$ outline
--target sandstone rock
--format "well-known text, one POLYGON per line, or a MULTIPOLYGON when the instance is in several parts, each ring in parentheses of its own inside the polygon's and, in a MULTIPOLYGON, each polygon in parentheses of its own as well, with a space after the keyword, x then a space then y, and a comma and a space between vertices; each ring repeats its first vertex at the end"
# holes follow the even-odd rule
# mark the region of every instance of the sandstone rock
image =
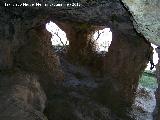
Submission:
POLYGON ((0 75, 1 78, 0 83, 0 91, 1 89, 0 96, 1 96, 0 101, 1 104, 0 111, 1 112, 0 117, 3 120, 37 120, 35 119, 43 120, 47 120, 47 119, 42 113, 45 107, 46 97, 46 96, 38 81, 38 77, 34 75, 20 72, 21 73, 16 74, 12 74, 12 76, 0 75))

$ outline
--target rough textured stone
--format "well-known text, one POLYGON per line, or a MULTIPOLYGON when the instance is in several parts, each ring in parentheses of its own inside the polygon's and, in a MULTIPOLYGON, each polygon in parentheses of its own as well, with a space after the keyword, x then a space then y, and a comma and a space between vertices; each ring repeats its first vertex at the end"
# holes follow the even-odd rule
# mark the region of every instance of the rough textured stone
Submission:
POLYGON ((37 120, 35 119, 44 120, 48 120, 43 113, 48 95, 47 91, 50 86, 53 87, 57 80, 63 79, 63 74, 59 68, 59 60, 57 56, 53 53, 50 39, 51 37, 50 33, 45 29, 45 23, 41 24, 42 20, 44 23, 44 18, 42 19, 40 15, 38 18, 36 11, 32 10, 23 8, 13 8, 15 7, 9 8, 5 7, 0 3, 1 16, 0 21, 1 28, 0 29, 0 87, 0 99, 1 103, 0 108, 1 113, 0 115, 0 119, 5 120, 37 120), (51 77, 52 75, 52 79, 46 79, 51 77))
POLYGON ((13 72, 9 77, 8 74, 1 74, 0 77, 0 97, 1 95, 0 101, 1 105, 0 110, 0 118, 3 120, 37 120, 35 119, 43 120, 47 120, 45 116, 41 113, 44 109, 45 108, 46 96, 43 90, 38 81, 38 77, 37 76, 32 74, 28 74, 20 72, 15 74, 13 72))
POLYGON ((58 62, 58 57, 53 54, 53 52, 51 42, 51 36, 47 31, 45 28, 45 24, 44 26, 37 26, 28 31, 27 30, 26 37, 26 43, 17 50, 15 54, 16 54, 15 62, 16 66, 24 70, 36 72, 44 72, 53 73, 55 69, 57 69, 59 63, 58 62))
POLYGON ((144 37, 150 41, 151 42, 157 45, 160 45, 160 1, 158 0, 122 0, 124 4, 129 10, 132 15, 133 19, 134 26, 138 32, 139 32, 144 35, 144 37))
POLYGON ((93 39, 93 35, 96 29, 97 28, 93 26, 88 24, 83 23, 69 22, 64 23, 56 22, 59 27, 64 31, 65 31, 67 39, 69 40, 69 47, 67 52, 70 60, 74 61, 78 61, 83 63, 88 61, 87 60, 87 59, 89 60, 93 55, 95 51, 95 43, 93 39))
POLYGON ((135 93, 138 85, 138 81, 141 74, 144 70, 148 61, 148 55, 149 57, 152 53, 152 48, 148 42, 142 37, 134 36, 132 36, 132 32, 129 34, 124 34, 118 31, 113 31, 113 39, 108 52, 105 57, 104 66, 104 73, 106 77, 104 82, 100 88, 100 92, 105 91, 103 94, 99 94, 99 97, 104 104, 106 104, 110 103, 110 107, 116 110, 117 112, 122 113, 123 109, 126 113, 126 108, 130 108, 135 98, 135 93))
MULTIPOLYGON (((143 36, 147 39, 152 43, 153 43, 158 46, 160 45, 160 1, 158 0, 126 0, 122 0, 124 4, 129 10, 132 15, 133 19, 134 26, 139 33, 143 34, 143 36)), ((160 119, 159 112, 159 99, 160 101, 159 94, 159 86, 158 86, 156 94, 157 104, 157 106, 153 115, 155 120, 159 120, 160 119)), ((159 84, 159 66, 158 68, 159 64, 158 62, 156 69, 157 71, 157 80, 159 84)))
MULTIPOLYGON (((62 22, 68 21, 67 27, 62 25, 62 29, 66 32, 71 44, 69 51, 73 54, 78 56, 84 48, 85 53, 92 51, 93 46, 88 47, 92 49, 85 48, 88 46, 88 39, 90 39, 92 34, 90 27, 91 25, 100 26, 104 25, 111 28, 114 34, 114 40, 104 62, 104 74, 110 79, 106 79, 107 83, 102 81, 103 85, 98 87, 103 88, 112 96, 116 98, 112 102, 111 100, 113 106, 122 107, 130 106, 134 98, 134 94, 138 81, 138 76, 144 68, 147 63, 150 46, 134 30, 133 25, 130 19, 132 15, 135 27, 140 32, 150 41, 159 45, 159 33, 158 35, 159 27, 159 13, 150 8, 153 5, 144 5, 142 9, 138 6, 143 5, 144 2, 131 1, 123 0, 126 6, 129 5, 129 8, 132 14, 130 14, 119 0, 108 0, 101 3, 103 1, 92 1, 91 4, 87 4, 86 1, 81 1, 83 6, 77 7, 68 7, 64 6, 60 7, 4 7, 4 2, 12 3, 20 3, 24 2, 31 3, 39 2, 44 3, 52 3, 52 0, 43 1, 35 0, 34 1, 30 0, 0 0, 0 27, 0 70, 2 77, 1 82, 2 90, 0 100, 2 104, 0 108, 1 112, 0 118, 8 120, 10 119, 23 120, 31 120, 40 119, 45 120, 46 118, 43 114, 46 98, 45 99, 45 93, 50 106, 54 105, 52 101, 55 98, 49 98, 53 96, 56 98, 57 93, 59 96, 59 90, 54 96, 54 92, 60 88, 55 85, 56 80, 60 80, 63 79, 63 75, 61 71, 58 57, 53 53, 49 34, 45 29, 45 23, 50 20, 62 22), (25 71, 26 75, 34 74, 39 77, 34 79, 34 76, 27 77, 18 71, 25 71), (134 5, 138 5, 136 10, 134 5), (21 75, 17 77, 18 72, 21 75), (148 8, 150 11, 147 15, 148 8), (145 12, 141 14, 141 10, 145 12), (149 20, 144 18, 149 17, 149 20)), ((108 99, 108 95, 101 91, 100 95, 103 101, 108 99)), ((50 111, 45 114, 50 115, 52 111, 50 111)), ((154 8, 158 11, 158 6, 154 8)), ((68 105, 64 110, 68 110, 68 105)), ((59 111, 57 107, 54 111, 59 111)), ((69 118, 71 117, 70 110, 69 113, 69 118)), ((67 102, 73 102, 67 99, 67 102)), ((109 100, 107 104, 111 104, 109 100)), ((159 5, 158 0, 156 5, 159 5)), ((76 113, 81 116, 79 112, 76 113)), ((61 92, 64 93, 65 89, 61 92)), ((60 110, 64 111, 61 107, 60 110)), ((56 118, 58 119, 61 114, 60 115, 56 118)))
POLYGON ((156 107, 153 113, 153 119, 155 120, 159 120, 160 118, 160 49, 158 48, 157 47, 156 51, 158 54, 159 59, 157 64, 156 67, 156 76, 158 85, 158 89, 157 87, 155 94, 156 100, 156 107))

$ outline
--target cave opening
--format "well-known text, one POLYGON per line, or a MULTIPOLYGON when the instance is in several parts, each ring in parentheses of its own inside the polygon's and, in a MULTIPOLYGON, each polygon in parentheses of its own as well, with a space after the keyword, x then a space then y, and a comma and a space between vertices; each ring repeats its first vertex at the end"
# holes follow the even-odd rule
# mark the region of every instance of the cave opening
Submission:
POLYGON ((61 53, 65 53, 69 59, 70 62, 79 63, 97 69, 97 66, 100 66, 102 70, 102 68, 103 60, 110 46, 112 39, 112 34, 111 29, 105 26, 94 26, 89 24, 83 23, 78 23, 62 22, 56 21, 55 23, 51 21, 47 23, 46 22, 46 27, 47 31, 51 33, 52 37, 51 39, 52 45, 54 49, 54 52, 61 53), (91 60, 94 59, 95 61, 91 60))
MULTIPOLYGON (((94 44, 96 54, 99 54, 105 57, 108 51, 112 41, 112 34, 111 29, 104 26, 103 27, 99 26, 97 28, 99 29, 87 29, 91 26, 84 24, 77 25, 69 23, 61 24, 57 24, 50 21, 50 22, 46 24, 46 28, 52 35, 51 42, 52 40, 52 45, 56 51, 62 50, 70 45, 71 42, 71 52, 73 52, 72 50, 76 50, 74 52, 79 52, 81 47, 83 48, 84 42, 88 40, 92 39, 94 44), (77 46, 79 45, 77 44, 81 45, 83 46, 77 46), (82 43, 79 41, 82 40, 82 43), (92 32, 89 31, 91 30, 92 32)), ((148 64, 140 79, 139 79, 137 91, 135 100, 133 106, 133 115, 140 119, 143 119, 139 117, 144 117, 149 116, 147 117, 152 117, 152 113, 156 105, 156 101, 154 93, 155 92, 158 85, 157 84, 155 73, 155 69, 154 67, 151 71, 150 68, 150 63, 148 63, 148 64), (138 114, 141 113, 141 115, 138 114)), ((156 52, 155 51, 156 46, 153 44, 151 44, 153 48, 153 61, 155 65, 157 64, 158 60, 158 56, 156 52)), ((100 66, 101 68, 102 66, 100 62, 103 62, 98 60, 98 62, 96 63, 92 63, 94 64, 89 63, 89 65, 93 67, 93 65, 96 69, 100 66), (98 65, 98 67, 97 68, 97 63, 98 65)), ((79 54, 74 54, 74 57, 79 56, 79 54)), ((88 54, 87 57, 91 57, 88 54)), ((88 60, 88 58, 83 60, 88 60)), ((112 46, 115 44, 114 42, 112 46)), ((80 60, 79 58, 76 60, 80 60)), ((87 45, 84 48, 85 49, 87 45)), ((91 61, 90 58, 89 61, 91 61)), ((86 50, 85 53, 87 52, 86 50)))
POLYGON ((133 113, 137 118, 138 119, 144 119, 146 115, 147 120, 149 120, 153 119, 153 117, 152 115, 156 106, 156 101, 155 94, 156 90, 158 87, 158 85, 156 77, 156 66, 158 63, 158 53, 156 51, 157 46, 151 43, 151 45, 153 48, 153 52, 152 61, 149 61, 146 68, 142 74, 142 75, 139 80, 138 87, 136 93, 136 97, 133 106, 133 113), (138 116, 138 112, 140 113, 138 116))
MULTIPOLYGON (((96 46, 95 50, 96 48, 96 52, 106 54, 104 53, 108 52, 108 50, 112 40, 112 33, 110 28, 104 27, 102 28, 104 29, 96 30, 92 36, 96 45, 95 48, 96 46)), ((64 31, 55 23, 51 21, 47 23, 46 22, 46 27, 47 31, 49 31, 52 35, 51 41, 53 46, 54 47, 59 48, 57 47, 62 47, 69 46, 69 41, 66 35, 65 31, 64 31)))
POLYGON ((69 44, 69 42, 66 36, 66 34, 61 28, 60 29, 58 25, 55 25, 57 24, 51 21, 47 23, 46 22, 46 27, 47 31, 51 33, 52 37, 51 38, 52 45, 54 49, 54 51, 58 51, 57 52, 62 50, 68 46, 69 44))
POLYGON ((112 40, 112 34, 111 29, 106 27, 106 28, 99 30, 95 31, 94 35, 94 39, 96 43, 96 51, 101 53, 105 53, 109 51, 108 50, 112 40))

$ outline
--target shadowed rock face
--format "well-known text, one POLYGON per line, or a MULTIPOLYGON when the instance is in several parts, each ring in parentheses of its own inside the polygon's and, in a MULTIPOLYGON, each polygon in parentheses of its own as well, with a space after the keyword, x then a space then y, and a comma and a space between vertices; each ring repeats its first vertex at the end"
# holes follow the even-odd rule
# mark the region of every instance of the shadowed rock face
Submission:
POLYGON ((108 52, 105 57, 105 64, 104 69, 106 76, 110 76, 111 77, 106 77, 106 82, 110 83, 113 87, 110 89, 114 90, 109 93, 112 97, 108 100, 113 108, 117 110, 123 111, 123 107, 129 107, 132 105, 133 101, 135 98, 135 93, 138 85, 138 81, 141 74, 144 70, 148 61, 148 55, 150 56, 152 53, 152 48, 148 42, 142 37, 138 36, 132 36, 132 31, 130 35, 124 34, 118 31, 113 31, 113 39, 108 52), (111 103, 115 100, 114 104, 111 103), (114 93, 111 92, 115 91, 114 92, 114 93))
MULTIPOLYGON (((160 114, 159 116, 160 112, 160 60, 159 58, 157 65, 156 66, 156 75, 157 79, 158 87, 156 90, 155 95, 156 101, 156 105, 155 109, 153 113, 153 119, 155 120, 159 120, 160 118, 160 114)), ((157 54, 158 52, 158 57, 160 58, 160 50, 158 47, 156 50, 157 54)))
MULTIPOLYGON (((12 65, 12 60, 13 55, 17 48, 21 47, 25 42, 27 37, 25 37, 26 32, 27 32, 36 26, 40 26, 50 19, 64 21, 73 21, 83 23, 99 25, 107 25, 108 27, 115 28, 120 27, 118 28, 127 29, 128 27, 128 21, 130 21, 130 17, 128 13, 122 5, 118 0, 113 0, 115 1, 107 1, 106 3, 102 4, 98 4, 92 5, 88 7, 79 7, 75 9, 74 7, 68 9, 67 7, 29 7, 31 8, 23 7, 4 7, 4 1, 2 1, 1 2, 1 15, 3 19, 1 21, 2 26, 1 31, 3 32, 1 32, 3 43, 1 43, 1 45, 5 44, 6 47, 2 48, 1 46, 2 51, 6 51, 0 53, 4 57, 0 58, 0 64, 1 68, 5 66, 7 67, 11 67, 12 65), (4 56, 7 54, 9 56, 4 56), (10 44, 11 42, 12 40, 12 44, 10 44), (18 35, 21 34, 21 36, 18 35)), ((21 1, 14 0, 12 1, 5 1, 6 3, 20 3, 24 2, 28 3, 32 3, 32 1, 25 0, 20 2, 21 1)), ((47 3, 51 2, 52 1, 48 1, 47 3)))
MULTIPOLYGON (((110 107, 113 111, 119 107, 125 109, 131 106, 135 95, 134 95, 138 82, 139 76, 144 69, 148 61, 148 54, 150 57, 150 44, 145 41, 144 38, 135 32, 130 17, 134 18, 134 24, 139 32, 140 32, 148 39, 152 42, 158 44, 159 34, 157 34, 159 27, 158 15, 154 18, 155 14, 152 16, 153 8, 149 14, 145 13, 140 17, 136 17, 141 10, 133 11, 136 9, 132 9, 132 5, 143 5, 143 3, 139 4, 140 2, 135 1, 134 4, 125 0, 123 1, 133 14, 131 16, 119 0, 109 0, 100 4, 96 3, 87 5, 85 2, 79 7, 32 7, 4 7, 4 2, 13 3, 23 3, 21 2, 34 3, 30 0, 8 0, 4 1, 0 0, 0 47, 0 92, 0 100, 2 104, 0 108, 1 113, 0 115, 0 119, 7 120, 15 119, 18 120, 34 120, 38 119, 43 120, 47 119, 43 113, 47 101, 52 107, 53 103, 49 96, 53 95, 52 89, 56 91, 56 82, 64 79, 63 72, 61 71, 59 59, 53 52, 50 39, 51 35, 45 30, 45 23, 50 20, 55 21, 60 28, 65 31, 70 42, 70 46, 68 52, 76 61, 84 57, 89 57, 88 53, 92 53, 94 50, 94 46, 89 43, 92 38, 92 35, 95 30, 94 26, 106 26, 111 28, 113 33, 113 41, 108 53, 107 53, 103 62, 99 68, 103 68, 103 74, 106 78, 101 81, 102 85, 99 85, 95 92, 96 96, 100 96, 99 104, 111 105, 113 107, 110 107), (149 17, 154 19, 145 19, 145 14, 149 15, 149 17), (102 91, 108 91, 105 93, 102 91)), ((52 0, 48 0, 40 3, 48 3, 53 2, 52 0)), ((45 114, 50 115, 51 111, 50 111, 45 114)), ((80 107, 82 103, 78 103, 80 107)), ((159 100, 158 95, 156 100, 159 100)))
POLYGON ((53 86, 57 80, 63 79, 63 74, 59 66, 59 60, 57 56, 53 53, 52 49, 51 40, 50 42, 51 35, 45 30, 45 25, 40 22, 41 19, 37 17, 35 19, 31 19, 36 16, 36 13, 33 13, 29 10, 24 12, 22 9, 20 11, 16 9, 12 8, 7 8, 2 6, 0 7, 1 11, 0 26, 1 26, 0 31, 0 56, 1 54, 0 61, 0 94, 1 98, 0 99, 1 103, 0 108, 1 113, 0 115, 0 119, 5 120, 37 120, 35 119, 43 120, 47 120, 43 113, 48 95, 47 91, 49 91, 47 86, 53 86), (22 13, 27 15, 22 16, 22 13), (52 77, 52 79, 48 79, 52 77))
POLYGON ((73 22, 65 22, 67 23, 61 22, 56 22, 59 27, 64 31, 65 31, 67 39, 69 40, 69 47, 67 51, 68 56, 70 60, 74 62, 78 61, 83 63, 83 62, 87 61, 87 57, 90 60, 93 55, 95 51, 96 47, 95 46, 95 41, 93 40, 93 36, 96 29, 96 27, 89 24, 73 22))
MULTIPOLYGON (((129 10, 132 15, 133 19, 133 22, 134 26, 139 33, 143 34, 143 36, 151 42, 157 45, 158 47, 160 44, 160 1, 158 0, 126 0, 122 0, 124 4, 129 10)), ((156 93, 157 105, 155 112, 156 111, 157 111, 156 114, 158 117, 154 116, 154 118, 155 120, 159 120, 160 118, 159 114, 158 114, 160 110, 158 109, 159 107, 159 99, 160 101, 159 94, 159 85, 156 93)), ((159 71, 158 62, 156 70, 159 71)), ((156 79, 159 81, 159 78, 156 79)), ((159 72, 156 73, 159 74, 159 72)))
POLYGON ((26 39, 25 37, 26 41, 16 52, 15 59, 15 66, 27 71, 34 72, 43 72, 52 73, 52 75, 54 71, 58 65, 59 64, 58 57, 55 55, 54 54, 52 50, 51 40, 51 36, 47 31, 45 28, 45 25, 42 26, 36 26, 30 30, 29 30, 25 33, 26 39))
POLYGON ((29 74, 24 72, 18 72, 20 73, 15 73, 1 74, 0 77, 0 91, 1 100, 0 98, 1 105, 0 110, 1 114, 0 115, 0 119, 5 120, 33 120, 37 119, 42 120, 46 120, 46 118, 42 113, 45 107, 46 100, 46 96, 43 89, 42 88, 38 81, 38 77, 37 76, 33 74, 29 74), (8 75, 10 74, 11 76, 8 75))

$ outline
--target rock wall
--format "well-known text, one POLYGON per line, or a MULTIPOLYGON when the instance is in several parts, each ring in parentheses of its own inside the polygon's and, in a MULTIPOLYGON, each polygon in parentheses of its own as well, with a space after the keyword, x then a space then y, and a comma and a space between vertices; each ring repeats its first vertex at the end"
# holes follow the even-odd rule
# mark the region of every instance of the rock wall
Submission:
POLYGON ((34 74, 29 74, 24 72, 21 72, 17 73, 11 73, 0 74, 0 97, 1 95, 0 101, 1 105, 0 110, 1 114, 0 115, 0 119, 5 120, 15 120, 13 119, 20 120, 37 120, 35 119, 43 120, 47 120, 47 118, 42 113, 45 107, 46 100, 46 96, 43 89, 38 81, 38 76, 34 74))
POLYGON ((128 9, 132 15, 133 19, 134 26, 139 33, 143 34, 145 38, 149 40, 151 42, 157 45, 157 46, 160 45, 160 11, 160 1, 158 0, 133 0, 135 1, 127 0, 121 0, 128 9))
POLYGON ((51 73, 53 74, 54 70, 57 69, 59 63, 58 61, 58 57, 55 55, 53 53, 51 41, 51 36, 48 32, 45 27, 45 25, 41 25, 43 26, 36 26, 30 30, 28 30, 25 34, 26 38, 25 39, 25 43, 21 46, 20 47, 16 52, 15 59, 15 66, 21 69, 32 72, 47 72, 48 74, 51 73))
POLYGON ((15 119, 18 120, 37 120, 35 119, 44 120, 48 120, 43 113, 49 93, 50 87, 53 87, 57 82, 63 80, 63 74, 60 68, 59 58, 53 53, 50 39, 51 37, 50 33, 46 31, 45 25, 47 18, 44 16, 39 16, 38 11, 29 9, 21 8, 16 8, 12 7, 8 8, 0 4, 1 15, 0 22, 0 73, 0 99, 1 103, 0 108, 1 113, 0 115, 0 119, 7 120, 15 119))
POLYGON ((69 47, 67 51, 68 57, 70 60, 70 61, 74 62, 79 61, 79 63, 87 63, 87 61, 91 61, 93 54, 94 56, 95 50, 95 41, 93 39, 93 35, 96 29, 96 27, 91 25, 91 24, 84 23, 72 22, 54 22, 64 31, 65 31, 67 39, 69 40, 69 47))
MULTIPOLYGON (((12 119, 23 120, 34 120, 38 118, 44 120, 46 119, 43 112, 45 106, 46 98, 49 100, 50 95, 52 95, 52 91, 58 81, 63 79, 63 74, 60 68, 59 58, 53 53, 50 39, 51 37, 49 33, 45 29, 45 23, 50 20, 57 21, 61 21, 56 23, 67 33, 67 36, 70 41, 69 54, 77 60, 86 54, 87 59, 89 55, 94 50, 94 46, 90 45, 94 29, 91 25, 99 26, 104 25, 111 28, 113 33, 113 41, 104 61, 104 69, 105 79, 100 87, 100 93, 98 92, 101 98, 100 103, 113 105, 113 109, 124 107, 124 109, 132 104, 134 97, 134 93, 138 83, 139 76, 144 69, 148 59, 148 54, 150 54, 150 45, 138 34, 134 30, 130 17, 134 18, 134 24, 143 35, 152 42, 159 45, 158 38, 159 40, 159 16, 154 11, 154 9, 150 9, 150 6, 146 8, 150 10, 150 14, 144 13, 141 17, 137 17, 142 9, 136 8, 136 12, 130 8, 132 6, 137 4, 130 4, 127 0, 123 0, 126 6, 129 5, 130 11, 137 14, 131 16, 127 10, 119 0, 106 1, 102 4, 98 4, 98 0, 95 4, 84 4, 81 6, 76 8, 63 6, 64 7, 4 7, 4 2, 13 3, 17 3, 26 2, 31 3, 40 1, 16 0, 5 0, 7 1, 0 0, 0 9, 1 13, 0 22, 0 74, 2 78, 0 85, 2 90, 0 100, 3 106, 0 107, 1 113, 0 118, 8 120, 12 119), (145 19, 148 15, 150 19, 145 19), (106 90, 108 94, 102 92, 106 90), (10 106, 11 109, 5 106, 10 106), (152 37, 155 40, 151 40, 152 37), (34 75, 37 76, 35 79, 34 75)), ((40 3, 49 3, 53 2, 52 0, 43 1, 40 3)), ((135 3, 141 3, 137 5, 144 5, 141 2, 132 2, 135 3)), ((155 3, 159 5, 157 0, 155 3)), ((147 6, 143 6, 144 9, 147 6)))
POLYGON ((157 50, 156 51, 158 54, 159 59, 157 64, 156 67, 156 76, 158 85, 158 89, 157 87, 155 94, 156 100, 156 107, 153 113, 153 119, 155 120, 159 120, 160 118, 160 51, 159 47, 155 49, 157 50))
POLYGON ((151 46, 143 37, 133 35, 132 33, 134 33, 133 31, 129 34, 125 34, 119 31, 113 31, 113 39, 108 52, 105 57, 103 69, 104 69, 104 75, 105 75, 104 79, 103 84, 99 86, 98 95, 97 99, 98 98, 100 102, 104 104, 109 106, 112 110, 116 111, 119 115, 124 117, 127 111, 129 111, 129 110, 132 105, 135 98, 135 93, 138 85, 138 81, 148 62, 149 57, 152 53, 153 48, 151 46))
MULTIPOLYGON (((158 46, 160 45, 160 12, 160 1, 158 0, 136 0, 132 1, 128 0, 122 0, 122 1, 126 7, 130 12, 132 14, 133 22, 134 26, 139 33, 144 34, 142 35, 152 43, 158 46)), ((155 120, 159 120, 160 118, 158 112, 159 114, 159 86, 158 86, 156 94, 157 103, 156 112, 154 114, 154 118, 155 120)), ((157 74, 159 74, 159 66, 158 68, 159 63, 158 62, 156 69, 158 71, 157 74)), ((157 75, 157 80, 159 84, 159 75, 157 75)))

